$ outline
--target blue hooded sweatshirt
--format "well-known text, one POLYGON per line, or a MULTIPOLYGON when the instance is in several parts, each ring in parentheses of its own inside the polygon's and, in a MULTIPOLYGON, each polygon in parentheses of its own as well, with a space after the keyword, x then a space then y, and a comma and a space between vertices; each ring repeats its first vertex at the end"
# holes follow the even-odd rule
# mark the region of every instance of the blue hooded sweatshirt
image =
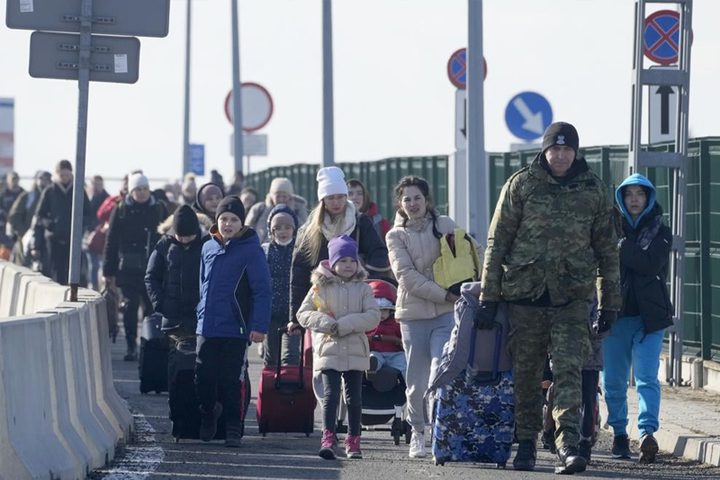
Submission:
POLYGON ((619 209, 630 226, 635 229, 639 226, 643 218, 654 209, 656 201, 656 190, 652 182, 643 175, 635 173, 627 177, 615 191, 615 199, 619 209), (646 207, 634 221, 627 210, 624 203, 623 192, 624 188, 633 185, 644 187, 648 194, 646 207))

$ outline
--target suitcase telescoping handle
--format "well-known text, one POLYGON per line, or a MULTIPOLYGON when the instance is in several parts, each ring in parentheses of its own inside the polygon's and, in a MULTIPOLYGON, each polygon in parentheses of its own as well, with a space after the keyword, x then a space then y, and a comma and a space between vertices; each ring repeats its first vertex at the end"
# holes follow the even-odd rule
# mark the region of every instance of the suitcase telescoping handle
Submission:
MULTIPOLYGON (((282 349, 282 341, 283 335, 289 335, 287 327, 282 327, 278 329, 278 340, 276 358, 276 364, 275 385, 276 389, 279 389, 281 385, 281 371, 282 349)), ((298 368, 299 368, 299 383, 297 384, 298 390, 302 390, 304 387, 304 335, 300 334, 300 356, 298 368)))
POLYGON ((499 369, 499 365, 502 346, 503 332, 503 328, 502 324, 498 322, 494 322, 495 340, 493 358, 493 366, 489 378, 486 372, 481 372, 477 371, 473 368, 473 364, 475 357, 475 352, 477 335, 479 330, 474 327, 470 342, 470 348, 466 370, 467 380, 474 380, 486 385, 491 385, 498 384, 500 380, 499 369))

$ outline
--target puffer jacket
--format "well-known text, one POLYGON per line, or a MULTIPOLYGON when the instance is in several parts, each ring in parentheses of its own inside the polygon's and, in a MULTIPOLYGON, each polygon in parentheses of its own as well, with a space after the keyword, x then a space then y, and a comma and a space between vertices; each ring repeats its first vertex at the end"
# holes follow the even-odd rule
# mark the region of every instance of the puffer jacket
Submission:
POLYGON ((380 320, 380 313, 371 288, 364 281, 367 277, 367 272, 360 267, 358 273, 349 281, 344 281, 331 271, 329 263, 326 259, 312 274, 313 286, 305 298, 298 312, 297 317, 300 324, 312 332, 313 354, 313 365, 315 370, 333 369, 339 371, 359 370, 363 371, 369 369, 369 344, 365 332, 376 327, 380 320))
MULTIPOLYGON (((440 240, 435 235, 430 214, 420 220, 410 220, 403 226, 404 218, 397 213, 394 225, 386 237, 392 271, 398 281, 398 296, 396 306, 395 317, 400 321, 435 318, 453 310, 453 304, 445 300, 447 291, 434 281, 433 264, 440 255, 440 240)), ((436 231, 442 235, 454 232, 455 224, 451 218, 441 215, 436 218, 436 231)))
POLYGON ((175 320, 182 325, 183 330, 191 334, 195 332, 197 320, 196 315, 196 308, 199 301, 199 278, 201 255, 204 240, 198 235, 193 241, 186 245, 182 244, 173 237, 168 235, 159 240, 150 256, 145 276, 145 285, 154 310, 169 319, 175 320))
POLYGON ((224 243, 215 225, 211 230, 211 238, 203 244, 199 278, 200 284, 200 298, 197 308, 197 327, 196 334, 208 337, 249 338, 249 333, 253 331, 267 333, 270 321, 271 283, 268 267, 256 233, 246 226, 237 236, 224 243))

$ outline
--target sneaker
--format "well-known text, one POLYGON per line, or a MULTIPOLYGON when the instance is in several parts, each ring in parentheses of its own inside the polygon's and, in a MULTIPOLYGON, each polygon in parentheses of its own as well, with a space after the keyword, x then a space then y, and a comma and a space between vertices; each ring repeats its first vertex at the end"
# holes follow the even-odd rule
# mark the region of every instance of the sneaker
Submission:
POLYGON ((321 446, 318 455, 322 458, 328 460, 332 460, 336 458, 335 450, 336 440, 334 433, 327 429, 323 431, 323 435, 321 441, 321 446))
POLYGON ((555 474, 571 474, 584 472, 587 465, 586 460, 581 456, 580 456, 576 447, 568 446, 563 446, 557 451, 558 460, 555 466, 555 474))
POLYGON ((241 441, 243 432, 242 423, 238 420, 226 422, 226 437, 224 445, 229 448, 237 448, 241 446, 241 441))
POLYGON ((640 450, 639 463, 654 463, 656 455, 659 449, 658 443, 652 434, 646 434, 641 437, 640 444, 640 450))
POLYGON ((348 435, 345 440, 345 449, 346 455, 348 459, 361 459, 362 455, 360 447, 360 441, 361 437, 358 435, 348 435))
POLYGON ((216 402, 212 412, 204 412, 201 407, 201 422, 199 432, 199 436, 202 441, 208 442, 214 439, 217 431, 217 422, 222 412, 223 408, 220 403, 216 402))
POLYGON ((582 439, 578 445, 578 454, 585 459, 587 465, 589 465, 591 460, 591 454, 592 444, 590 439, 582 439))
POLYGON ((616 459, 631 459, 631 453, 629 445, 629 440, 628 435, 624 434, 615 436, 613 440, 612 451, 612 457, 616 459))
POLYGON ((425 445, 425 441, 424 434, 413 431, 412 433, 409 450, 409 458, 423 458, 427 456, 425 445))
POLYGON ((517 452, 513 461, 513 466, 515 470, 526 471, 533 471, 536 463, 536 440, 520 440, 518 446, 517 452))

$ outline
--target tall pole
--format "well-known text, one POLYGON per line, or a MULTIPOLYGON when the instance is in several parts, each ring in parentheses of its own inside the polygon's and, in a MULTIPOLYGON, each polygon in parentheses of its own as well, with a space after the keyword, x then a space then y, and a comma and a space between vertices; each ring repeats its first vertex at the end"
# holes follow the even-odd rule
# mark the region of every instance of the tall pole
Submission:
POLYGON ((189 133, 190 127, 190 81, 191 59, 191 10, 192 0, 187 0, 186 27, 186 40, 185 63, 184 115, 183 142, 183 175, 191 170, 190 161, 189 133))
POLYGON ((73 192, 70 253, 69 258, 69 272, 67 280, 71 287, 71 301, 77 301, 77 297, 80 280, 81 258, 81 243, 83 232, 84 189, 88 109, 90 62, 92 38, 92 0, 82 0, 81 8, 80 27, 79 73, 78 88, 79 92, 78 101, 78 117, 76 147, 76 156, 73 192))
POLYGON ((234 172, 243 172, 243 167, 242 163, 243 157, 243 145, 242 122, 241 97, 240 62, 239 28, 238 21, 238 0, 232 0, 232 39, 233 89, 232 87, 233 95, 233 119, 234 133, 233 137, 234 147, 234 172))
POLYGON ((469 232, 482 243, 486 242, 489 223, 490 197, 490 171, 484 143, 484 76, 482 0, 468 0, 468 37, 467 60, 467 80, 466 84, 467 92, 467 172, 466 187, 468 203, 467 208, 467 224, 469 232))
POLYGON ((333 88, 333 60, 332 37, 332 7, 331 0, 322 0, 323 34, 323 166, 330 166, 335 163, 334 156, 334 111, 333 88))

